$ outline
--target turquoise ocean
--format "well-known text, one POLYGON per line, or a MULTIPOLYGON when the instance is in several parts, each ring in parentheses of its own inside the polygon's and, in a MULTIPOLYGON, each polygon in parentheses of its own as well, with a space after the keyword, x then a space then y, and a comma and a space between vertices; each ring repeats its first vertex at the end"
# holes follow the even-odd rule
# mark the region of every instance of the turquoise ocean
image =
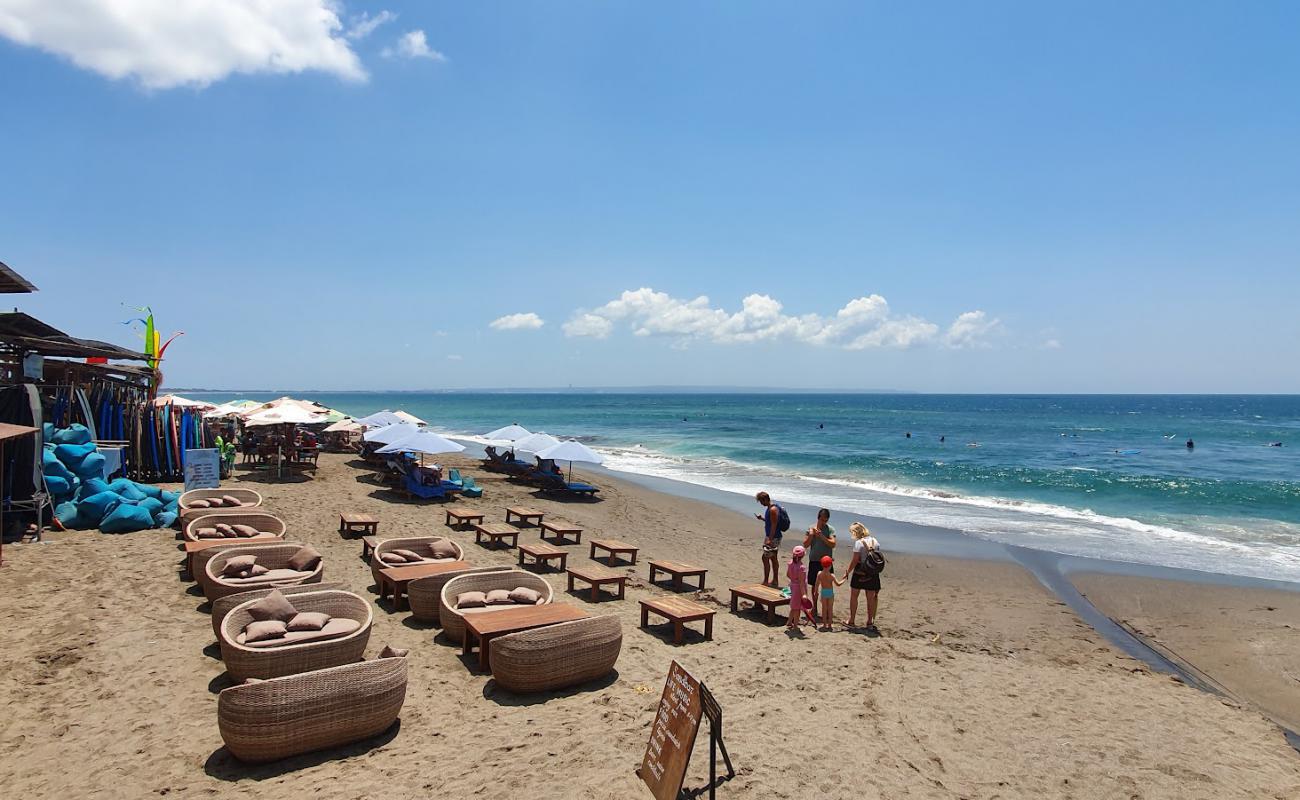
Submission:
MULTIPOLYGON (((513 422, 564 438, 576 438, 605 453, 608 469, 672 479, 742 494, 766 488, 777 498, 869 516, 955 529, 976 537, 1065 554, 1300 582, 1300 396, 1039 396, 886 394, 430 393, 305 392, 296 394, 356 416, 399 407, 424 419, 439 431, 479 442, 486 431, 513 422)), ((273 399, 278 393, 191 393, 215 402, 238 398, 273 399)))

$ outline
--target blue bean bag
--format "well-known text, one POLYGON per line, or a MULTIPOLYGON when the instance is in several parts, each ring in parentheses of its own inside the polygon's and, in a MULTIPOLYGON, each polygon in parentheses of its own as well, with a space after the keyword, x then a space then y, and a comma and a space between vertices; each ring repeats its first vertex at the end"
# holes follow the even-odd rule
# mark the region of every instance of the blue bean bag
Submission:
POLYGON ((154 485, 137 483, 132 483, 136 489, 142 492, 148 497, 158 499, 165 505, 167 501, 162 499, 163 490, 159 487, 154 485))
POLYGON ((55 456, 69 468, 75 471, 85 457, 96 450, 96 446, 92 444, 58 444, 54 449, 55 456))
POLYGON ((91 436, 89 430, 84 426, 80 424, 74 424, 69 427, 53 431, 52 436, 46 437, 57 445, 83 445, 91 442, 91 436))
POLYGON ((175 523, 178 515, 174 510, 165 510, 159 514, 155 519, 155 523, 157 527, 164 528, 172 527, 175 523))
POLYGON ((122 496, 123 498, 136 501, 144 500, 147 496, 144 492, 139 489, 135 483, 125 478, 119 478, 109 482, 110 490, 122 496))
POLYGON ((111 490, 107 482, 100 478, 90 478, 82 481, 81 486, 77 493, 77 499, 80 500, 104 492, 110 492, 111 490))
POLYGON ((42 426, 42 440, 45 442, 50 442, 56 430, 53 424, 45 421, 42 426))
POLYGON ((154 527, 154 522, 149 510, 140 505, 120 503, 101 520, 99 527, 103 533, 124 533, 148 529, 154 527))
POLYGON ((89 525, 93 525, 104 519, 106 515, 122 503, 123 498, 111 491, 104 491, 77 501, 77 506, 82 519, 89 525))
POLYGON ((175 507, 177 505, 181 493, 165 490, 161 490, 159 497, 166 505, 175 507))
POLYGON ((74 472, 83 479, 94 478, 102 479, 106 462, 105 456, 98 452, 92 452, 85 457, 78 466, 73 468, 74 472))
POLYGON ((47 476, 61 477, 68 481, 73 477, 73 473, 69 470, 65 464, 57 458, 52 448, 43 449, 42 460, 42 472, 47 476))
POLYGON ((73 530, 83 528, 79 511, 75 503, 71 501, 66 501, 56 505, 54 515, 60 525, 65 529, 73 530))
POLYGON ((45 481, 47 487, 56 501, 72 497, 75 491, 72 481, 58 476, 46 476, 45 481))
POLYGON ((152 519, 156 520, 158 515, 162 513, 165 509, 164 504, 159 500, 155 498, 149 498, 147 497, 138 503, 138 506, 147 510, 150 514, 152 519))

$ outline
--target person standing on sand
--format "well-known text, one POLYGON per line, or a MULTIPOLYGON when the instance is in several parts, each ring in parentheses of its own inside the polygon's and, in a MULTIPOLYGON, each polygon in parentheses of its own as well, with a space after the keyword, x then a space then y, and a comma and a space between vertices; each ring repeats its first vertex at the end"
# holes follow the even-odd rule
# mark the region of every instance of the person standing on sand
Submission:
POLYGON ((811 604, 806 597, 807 569, 803 562, 805 551, 804 546, 795 546, 792 551, 792 557, 787 569, 787 577, 789 581, 790 595, 790 604, 787 625, 787 629, 796 629, 801 627, 802 617, 806 612, 816 627, 816 619, 812 617, 811 604))
POLYGON ((769 494, 763 490, 756 494, 756 501, 765 508, 761 514, 756 514, 755 518, 764 523, 764 536, 762 558, 764 574, 763 585, 779 589, 778 553, 782 535, 780 528, 780 507, 771 501, 769 494))
POLYGON ((879 572, 869 572, 864 568, 858 566, 866 560, 868 551, 879 551, 879 543, 862 523, 856 521, 850 525, 850 532, 854 542, 853 555, 844 577, 850 580, 851 594, 850 599, 849 616, 845 623, 849 627, 855 627, 859 592, 866 592, 867 615, 866 630, 876 632, 874 622, 878 605, 878 594, 881 588, 879 572))
POLYGON ((816 523, 809 528, 803 543, 808 555, 808 571, 809 599, 815 609, 818 601, 814 595, 818 574, 822 568, 822 558, 833 557, 833 550, 836 545, 835 531, 829 524, 830 511, 823 508, 819 510, 816 523))

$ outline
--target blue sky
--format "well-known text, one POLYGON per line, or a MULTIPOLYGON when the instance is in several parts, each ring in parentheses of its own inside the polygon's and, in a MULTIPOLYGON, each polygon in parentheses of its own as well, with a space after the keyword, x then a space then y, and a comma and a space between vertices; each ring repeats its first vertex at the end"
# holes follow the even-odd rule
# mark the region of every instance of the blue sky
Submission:
POLYGON ((41 2, 0 0, 0 175, 0 258, 43 289, 18 305, 73 334, 132 343, 124 305, 152 305, 163 333, 184 329, 164 368, 170 385, 234 388, 414 389, 451 387, 690 384, 973 391, 1300 392, 1300 101, 1300 8, 1291 3, 973 3, 573 2, 554 4, 287 0, 252 29, 244 17, 177 19, 165 1, 146 2, 126 32, 105 21, 112 0, 67 0, 77 13, 58 18, 41 2), (532 328, 492 321, 531 313, 544 324, 532 328))

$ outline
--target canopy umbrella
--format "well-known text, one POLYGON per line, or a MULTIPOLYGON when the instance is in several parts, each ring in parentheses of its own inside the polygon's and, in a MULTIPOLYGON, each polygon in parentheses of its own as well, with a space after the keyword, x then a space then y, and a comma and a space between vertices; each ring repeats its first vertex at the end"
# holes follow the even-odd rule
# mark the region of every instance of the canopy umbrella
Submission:
POLYGON ((203 416, 207 419, 211 419, 228 417, 240 415, 251 408, 256 408, 261 406, 256 401, 246 400, 239 400, 237 401, 232 401, 222 404, 207 412, 203 416))
POLYGON ((325 415, 310 412, 305 408, 295 405, 285 405, 260 411, 247 417, 246 424, 251 426, 275 424, 317 424, 325 421, 325 415))
POLYGON ((603 463, 604 457, 589 448, 585 445, 575 440, 568 440, 552 446, 536 453, 539 458, 560 461, 569 461, 569 477, 571 478, 573 461, 598 464, 603 463))
POLYGON ((364 428, 357 422, 349 418, 345 418, 335 422, 324 429, 325 433, 346 432, 348 433, 361 431, 364 428))
POLYGON ((378 428, 367 432, 363 435, 363 439, 368 442, 372 442, 387 445, 421 430, 417 426, 406 423, 399 423, 378 428))
POLYGON ((414 452, 433 455, 443 453, 460 452, 464 450, 464 446, 443 437, 431 431, 423 429, 418 429, 415 433, 392 442, 376 451, 381 454, 404 452, 414 452))
POLYGON ((419 426, 423 426, 427 424, 425 421, 409 413, 399 409, 392 414, 401 421, 419 426))
POLYGON ((168 394, 157 397, 154 401, 154 405, 160 407, 170 405, 176 408, 195 408, 212 409, 216 407, 215 404, 186 398, 173 394, 168 394))
POLYGON ((489 440, 505 442, 513 442, 531 434, 526 428, 516 424, 511 424, 485 434, 485 438, 489 440))
POLYGON ((555 445, 560 444, 560 440, 544 432, 536 432, 515 441, 514 446, 516 450, 521 450, 536 453, 555 445))
POLYGON ((386 409, 364 417, 356 419, 358 423, 369 428, 380 428, 396 424, 407 422, 392 411, 386 409))

